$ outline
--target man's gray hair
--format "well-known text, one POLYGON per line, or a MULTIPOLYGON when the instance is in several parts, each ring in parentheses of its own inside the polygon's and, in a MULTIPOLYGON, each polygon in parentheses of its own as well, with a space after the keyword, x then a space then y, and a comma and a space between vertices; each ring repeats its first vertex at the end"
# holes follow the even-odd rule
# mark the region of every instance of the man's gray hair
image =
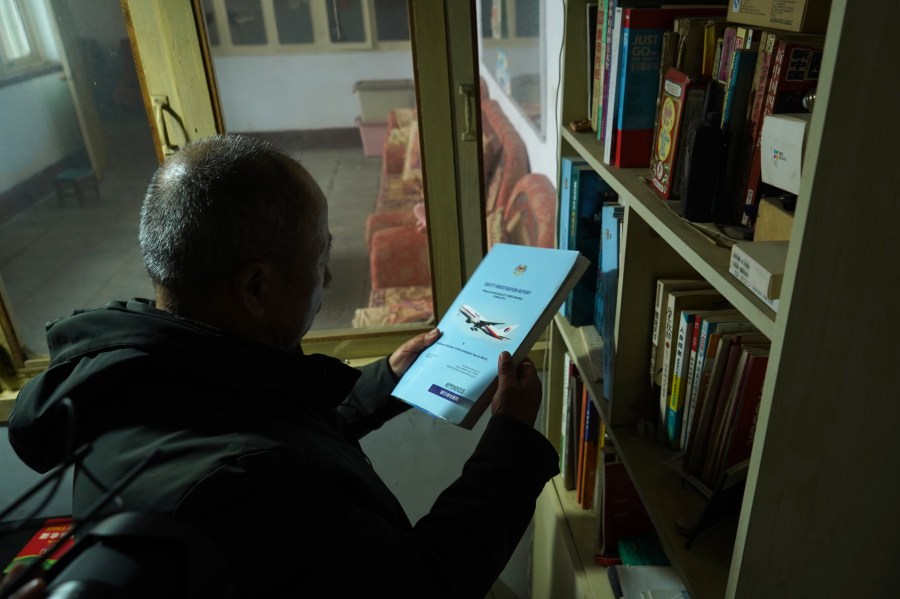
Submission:
POLYGON ((291 257, 298 255, 298 245, 308 245, 319 208, 310 188, 311 179, 297 162, 268 142, 245 136, 231 134, 209 137, 190 143, 164 163, 153 176, 142 204, 139 238, 144 265, 155 286, 163 288, 176 303, 205 295, 228 281, 241 266, 254 259, 273 259, 286 266, 291 257))

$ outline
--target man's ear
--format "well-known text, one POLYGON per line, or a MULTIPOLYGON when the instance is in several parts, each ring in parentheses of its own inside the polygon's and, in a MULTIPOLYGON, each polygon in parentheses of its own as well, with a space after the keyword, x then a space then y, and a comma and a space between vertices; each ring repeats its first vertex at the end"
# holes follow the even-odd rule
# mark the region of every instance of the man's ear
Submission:
POLYGON ((272 288, 272 266, 262 261, 251 261, 242 266, 236 273, 233 282, 235 294, 240 307, 250 315, 258 318, 266 313, 269 298, 272 288))

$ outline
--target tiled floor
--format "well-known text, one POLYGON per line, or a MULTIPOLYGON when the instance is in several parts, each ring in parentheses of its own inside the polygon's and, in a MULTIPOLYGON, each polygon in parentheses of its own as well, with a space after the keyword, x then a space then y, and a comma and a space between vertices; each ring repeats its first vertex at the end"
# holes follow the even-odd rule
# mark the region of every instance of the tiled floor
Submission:
MULTIPOLYGON (((79 206, 71 195, 61 203, 50 193, 29 208, 0 225, 0 271, 21 339, 31 353, 44 354, 47 350, 43 327, 46 321, 69 314, 76 309, 99 307, 111 299, 152 296, 153 290, 141 263, 137 239, 139 211, 143 193, 155 165, 152 156, 131 156, 126 167, 112 167, 101 180, 99 201, 89 192, 84 206, 79 206)), ((334 240, 331 269, 334 274, 334 284, 325 292, 322 309, 314 324, 314 329, 350 328, 355 308, 367 305, 369 292, 368 261, 363 235, 365 218, 373 209, 379 180, 380 158, 363 156, 361 145, 345 143, 336 147, 309 150, 280 140, 283 148, 301 161, 323 188, 330 204, 330 225, 334 240)))

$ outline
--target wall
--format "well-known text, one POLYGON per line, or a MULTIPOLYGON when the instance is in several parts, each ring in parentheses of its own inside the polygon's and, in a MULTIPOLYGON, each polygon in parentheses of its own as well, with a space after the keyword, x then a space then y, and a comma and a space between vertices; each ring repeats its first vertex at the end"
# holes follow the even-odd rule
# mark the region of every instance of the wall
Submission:
POLYGON ((353 89, 356 81, 375 79, 413 79, 412 58, 410 52, 344 52, 333 54, 300 54, 269 56, 214 56, 213 62, 227 131, 255 131, 308 130, 356 127, 355 119, 360 115, 359 100, 353 89))
POLYGON ((5 115, 0 120, 0 139, 7 141, 0 146, 0 193, 6 191, 68 155, 80 151, 82 147, 80 130, 69 90, 60 70, 58 71, 0 88, 0 114, 5 115))

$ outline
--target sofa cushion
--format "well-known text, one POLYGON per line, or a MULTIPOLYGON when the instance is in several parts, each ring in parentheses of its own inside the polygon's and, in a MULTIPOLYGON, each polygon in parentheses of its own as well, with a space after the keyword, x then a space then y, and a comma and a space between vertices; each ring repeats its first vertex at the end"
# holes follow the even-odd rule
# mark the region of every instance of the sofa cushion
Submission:
POLYGON ((503 233, 504 240, 510 243, 535 247, 544 247, 551 248, 555 246, 557 198, 555 189, 549 178, 542 174, 530 173, 521 178, 512 191, 512 197, 505 210, 503 220, 505 227, 503 233))
POLYGON ((417 121, 413 121, 408 127, 408 141, 405 154, 402 178, 407 181, 422 181, 422 168, 420 146, 419 130, 417 121))

